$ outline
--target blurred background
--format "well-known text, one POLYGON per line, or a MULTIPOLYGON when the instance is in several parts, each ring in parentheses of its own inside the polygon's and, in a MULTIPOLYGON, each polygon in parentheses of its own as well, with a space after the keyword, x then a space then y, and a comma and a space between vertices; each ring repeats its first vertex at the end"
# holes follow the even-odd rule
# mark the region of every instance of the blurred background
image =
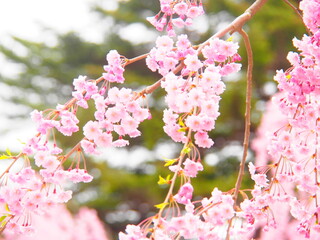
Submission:
MULTIPOLYGON (((0 146, 1 153, 8 147, 11 151, 19 151, 22 145, 19 141, 32 136, 35 131, 28 114, 34 109, 42 110, 55 107, 57 103, 64 104, 71 96, 73 79, 80 75, 85 75, 92 79, 100 77, 103 71, 102 65, 106 64, 105 55, 110 49, 116 49, 120 54, 130 58, 146 53, 154 46, 153 41, 162 34, 158 32, 146 21, 146 17, 155 15, 159 10, 158 0, 141 1, 137 0, 12 0, 8 1, 0 0, 0 146)), ((132 140, 129 149, 106 149, 98 158, 88 157, 88 171, 96 178, 90 183, 70 187, 74 192, 74 197, 67 207, 75 214, 82 205, 94 208, 110 233, 116 238, 116 233, 124 230, 126 224, 131 223, 136 224, 154 213, 154 205, 162 202, 168 189, 157 185, 159 175, 166 176, 169 172, 163 165, 163 158, 176 157, 182 147, 172 142, 163 132, 162 113, 164 106, 164 91, 159 89, 147 98, 153 118, 141 124, 142 136, 132 140)), ((266 102, 277 89, 272 77, 277 69, 286 69, 289 65, 286 59, 287 52, 294 49, 291 43, 292 37, 300 38, 304 32, 302 23, 292 10, 283 1, 270 0, 263 8, 245 27, 250 36, 254 55, 254 84, 252 108, 252 138, 257 127, 266 102)), ((195 198, 208 196, 215 186, 225 191, 233 188, 236 180, 239 161, 242 155, 242 147, 244 123, 243 118, 245 106, 245 71, 225 79, 227 88, 222 97, 220 110, 221 114, 211 135, 215 142, 214 148, 206 150, 201 149, 205 170, 193 181, 195 188, 195 198)), ((253 0, 204 0, 203 4, 207 15, 197 18, 194 25, 181 33, 186 33, 195 44, 200 43, 225 26, 252 4, 253 0)), ((160 76, 145 68, 144 60, 126 67, 125 75, 126 79, 125 86, 138 90, 158 80, 160 76)), ((65 150, 75 145, 81 137, 81 133, 69 138, 58 136, 58 140, 65 150)), ((90 119, 91 114, 82 112, 80 126, 90 119)), ((240 52, 244 71, 246 68, 245 49, 241 47, 240 52)), ((250 179, 246 176, 242 188, 250 187, 250 179)), ((235 34, 233 39, 243 45, 240 37, 235 34)), ((250 151, 249 160, 254 161, 254 153, 250 151)), ((297 6, 299 1, 293 0, 292 3, 297 6)))

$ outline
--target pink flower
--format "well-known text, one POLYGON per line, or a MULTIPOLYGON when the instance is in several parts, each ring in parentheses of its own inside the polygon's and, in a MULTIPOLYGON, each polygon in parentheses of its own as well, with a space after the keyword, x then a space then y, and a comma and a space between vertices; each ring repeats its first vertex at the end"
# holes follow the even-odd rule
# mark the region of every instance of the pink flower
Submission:
POLYGON ((118 52, 115 50, 111 50, 106 56, 106 58, 108 62, 109 65, 119 65, 121 62, 120 56, 118 52))
POLYGON ((195 143, 200 147, 205 148, 209 148, 214 144, 213 140, 209 138, 208 133, 203 131, 200 131, 198 132, 194 135, 195 139, 195 143))
POLYGON ((139 121, 135 120, 134 118, 129 115, 126 115, 121 121, 121 126, 125 129, 125 133, 127 134, 131 132, 132 132, 137 129, 139 125, 139 121))
POLYGON ((119 139, 113 142, 113 146, 116 147, 123 147, 127 145, 129 145, 129 141, 125 140, 121 138, 119 138, 119 139))
POLYGON ((82 139, 80 143, 81 145, 81 146, 86 153, 93 154, 98 154, 97 150, 96 149, 96 145, 92 142, 85 139, 83 139, 83 141, 82 139))
POLYGON ((109 89, 108 94, 108 101, 110 101, 110 103, 114 103, 113 104, 118 102, 119 100, 120 102, 120 92, 119 88, 115 87, 113 87, 109 89))
POLYGON ((173 41, 170 37, 166 36, 159 36, 156 41, 156 47, 159 48, 163 48, 167 50, 171 50, 173 47, 173 41))
POLYGON ((202 122, 202 118, 198 115, 190 115, 192 116, 188 116, 185 122, 187 126, 191 129, 193 130, 191 131, 201 131, 203 129, 202 122))
POLYGON ((79 91, 80 92, 84 91, 86 86, 86 78, 88 77, 80 75, 79 77, 73 80, 73 84, 75 88, 75 90, 79 91))
POLYGON ((176 3, 173 9, 175 12, 176 13, 179 15, 184 15, 186 14, 188 9, 188 5, 184 2, 181 2, 177 4, 176 3))
POLYGON ((85 137, 90 140, 92 140, 100 135, 101 135, 102 131, 101 130, 99 127, 99 122, 95 121, 88 121, 83 128, 83 132, 85 137))
POLYGON ((49 157, 49 153, 44 151, 38 151, 35 155, 34 157, 36 165, 39 167, 41 166, 47 157, 48 155, 49 157))
POLYGON ((185 165, 184 169, 182 170, 184 170, 184 174, 189 177, 196 177, 196 176, 198 172, 198 171, 202 171, 203 169, 203 167, 201 163, 199 162, 197 162, 190 160, 188 157, 183 164, 185 165))
POLYGON ((185 205, 189 203, 192 197, 193 192, 193 188, 191 184, 188 182, 181 186, 181 187, 178 192, 179 193, 175 195, 174 198, 177 202, 185 205))
POLYGON ((72 197, 72 191, 68 190, 69 191, 62 191, 57 194, 57 202, 61 203, 65 203, 69 201, 72 197))
POLYGON ((179 109, 179 112, 190 112, 193 107, 193 103, 190 99, 187 94, 182 93, 178 95, 176 100, 176 104, 179 109))
POLYGON ((124 116, 124 112, 122 108, 121 110, 121 106, 117 106, 117 107, 108 108, 108 109, 105 114, 107 119, 112 123, 114 123, 119 122, 124 116))
POLYGON ((104 132, 100 134, 96 136, 95 136, 94 140, 95 144, 99 147, 108 147, 112 146, 112 134, 104 132))
POLYGON ((141 122, 144 120, 148 119, 150 117, 150 113, 148 109, 140 108, 142 107, 137 107, 137 109, 136 110, 132 112, 133 118, 138 121, 141 122))
POLYGON ((268 185, 268 183, 266 183, 270 180, 268 180, 266 174, 256 174, 251 177, 255 182, 258 186, 267 187, 268 185))
POLYGON ((184 62, 186 66, 187 70, 194 72, 198 71, 203 65, 200 60, 199 60, 197 55, 187 55, 186 60, 185 58, 184 62))
POLYGON ((46 156, 45 160, 42 162, 42 166, 50 171, 53 171, 57 169, 60 164, 60 161, 56 159, 58 158, 54 156, 49 156, 51 155, 47 156, 46 156))
POLYGON ((203 10, 201 8, 197 7, 193 7, 189 8, 186 15, 191 18, 194 18, 202 14, 203 14, 203 10))
POLYGON ((172 22, 175 27, 182 28, 185 26, 185 22, 180 18, 174 18, 176 19, 172 19, 172 22))

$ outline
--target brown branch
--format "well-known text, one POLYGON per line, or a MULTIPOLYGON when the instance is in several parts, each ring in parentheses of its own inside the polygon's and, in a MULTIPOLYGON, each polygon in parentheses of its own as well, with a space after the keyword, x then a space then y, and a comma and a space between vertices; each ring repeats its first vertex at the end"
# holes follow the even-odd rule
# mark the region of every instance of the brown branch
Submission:
POLYGON ((220 38, 224 36, 228 33, 230 33, 231 34, 239 29, 242 29, 243 25, 253 17, 258 11, 267 1, 268 0, 256 0, 244 13, 239 16, 225 28, 219 31, 200 45, 198 49, 199 54, 201 50, 208 44, 209 44, 210 40, 214 38, 220 38))
MULTIPOLYGON (((245 122, 245 128, 243 146, 243 154, 242 159, 240 163, 240 166, 233 196, 234 204, 234 208, 236 211, 238 195, 240 190, 241 185, 244 174, 246 160, 249 146, 250 130, 251 121, 250 119, 251 107, 252 85, 252 81, 253 59, 253 54, 248 34, 242 29, 238 30, 237 30, 242 37, 244 41, 244 44, 246 49, 248 61, 247 74, 247 78, 246 99, 245 122)), ((233 217, 230 221, 228 226, 226 239, 229 240, 230 236, 230 231, 233 219, 233 217)))
POLYGON ((10 158, 13 159, 13 160, 9 166, 1 173, 0 178, 0 179, 7 173, 9 173, 9 171, 11 168, 15 163, 23 154, 22 151, 21 153, 17 154, 19 155, 13 156, 10 158))
POLYGON ((60 164, 62 165, 74 152, 81 150, 81 142, 84 138, 80 140, 67 154, 63 155, 63 157, 60 164))
POLYGON ((147 53, 133 58, 131 59, 126 59, 125 64, 124 62, 124 66, 126 66, 135 62, 146 58, 149 54, 150 53, 147 53))
MULTIPOLYGON (((172 195, 174 186, 177 178, 178 176, 179 170, 176 170, 173 177, 171 180, 170 187, 167 194, 165 199, 163 203, 165 204, 169 203, 170 199, 172 195)), ((183 161, 186 154, 185 152, 181 151, 179 158, 178 164, 177 165, 177 169, 180 169, 181 166, 183 161)), ((190 142, 192 130, 190 129, 189 128, 187 135, 187 140, 184 145, 183 148, 183 149, 187 148, 190 142)), ((158 214, 159 217, 161 217, 162 213, 164 209, 165 208, 161 208, 158 214)), ((195 109, 194 111, 196 111, 195 109)))
MULTIPOLYGON (((134 98, 135 100, 142 96, 144 96, 148 94, 150 94, 156 90, 156 89, 160 87, 161 83, 164 79, 164 77, 158 80, 158 81, 147 87, 143 89, 143 90, 136 94, 135 98, 134 98)), ((182 62, 172 71, 175 75, 176 74, 180 71, 181 71, 184 66, 183 62, 182 62)))
MULTIPOLYGON (((268 0, 256 0, 244 13, 239 16, 231 23, 226 27, 215 34, 197 47, 198 55, 204 47, 208 44, 209 44, 210 40, 214 38, 220 38, 224 36, 228 33, 232 33, 238 29, 242 29, 242 26, 253 17, 256 13, 267 1, 268 0)), ((159 87, 163 78, 162 78, 150 86, 149 86, 144 89, 137 94, 136 98, 138 98, 141 96, 152 93, 155 90, 159 87)), ((182 68, 183 67, 180 63, 173 71, 174 73, 179 72, 182 68)))
POLYGON ((242 29, 238 31, 243 38, 247 54, 248 61, 247 74, 247 78, 246 99, 245 122, 245 128, 243 146, 243 153, 242 160, 241 160, 239 172, 236 184, 234 194, 234 206, 236 206, 236 203, 242 180, 244 173, 244 169, 248 151, 250 134, 250 128, 251 122, 250 118, 251 110, 252 85, 252 81, 253 61, 253 54, 248 34, 242 29))
POLYGON ((306 30, 310 36, 311 34, 312 36, 312 34, 309 29, 305 24, 303 20, 303 16, 302 15, 298 8, 292 4, 289 0, 283 0, 288 6, 292 8, 299 17, 301 20, 306 29, 306 30))

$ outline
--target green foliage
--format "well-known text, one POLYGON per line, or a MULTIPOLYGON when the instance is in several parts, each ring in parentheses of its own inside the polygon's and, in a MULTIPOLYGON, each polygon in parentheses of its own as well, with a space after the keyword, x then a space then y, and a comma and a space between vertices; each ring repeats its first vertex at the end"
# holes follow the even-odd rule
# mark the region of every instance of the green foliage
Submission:
MULTIPOLYGON (((14 89, 16 94, 5 100, 41 110, 66 101, 70 98, 72 81, 79 75, 86 75, 93 79, 100 77, 103 71, 102 66, 106 63, 105 56, 110 49, 117 49, 120 54, 130 58, 147 52, 153 47, 152 43, 135 45, 121 38, 119 34, 120 29, 134 22, 144 24, 150 31, 154 31, 144 18, 158 13, 159 5, 157 0, 140 1, 132 0, 119 3, 119 8, 115 11, 108 11, 98 6, 93 7, 100 15, 102 19, 112 19, 113 24, 109 29, 104 42, 100 45, 83 40, 76 33, 56 34, 57 40, 57 46, 49 46, 43 43, 28 41, 14 36, 14 41, 26 51, 22 56, 6 46, 0 46, 0 52, 10 61, 21 67, 21 72, 15 77, 0 76, 2 82, 14 89)), ((145 219, 156 204, 163 201, 165 194, 165 185, 157 186, 158 176, 168 176, 168 171, 163 162, 153 159, 135 169, 116 169, 109 167, 106 161, 96 161, 88 158, 87 165, 89 172, 96 173, 94 181, 88 184, 80 184, 75 191, 75 195, 79 202, 72 202, 69 207, 74 210, 83 204, 98 209, 100 215, 104 220, 108 214, 118 212, 122 202, 127 208, 140 212, 140 219, 145 219), (145 170, 149 167, 157 169, 149 173, 145 170)), ((254 74, 253 115, 260 116, 260 110, 255 108, 256 102, 267 99, 268 95, 263 91, 263 87, 271 78, 276 69, 285 68, 288 64, 285 55, 291 48, 284 44, 291 41, 294 36, 301 37, 304 28, 292 9, 279 0, 270 0, 263 8, 245 27, 249 34, 254 54, 254 74)), ((244 125, 243 119, 245 104, 245 75, 243 71, 236 80, 226 80, 227 90, 223 93, 220 107, 221 115, 217 121, 215 131, 211 134, 215 140, 215 152, 235 141, 242 142, 244 125)), ((195 188, 195 196, 209 196, 212 189, 217 186, 222 190, 232 189, 236 180, 239 161, 235 158, 226 158, 221 160, 214 166, 205 166, 205 170, 193 181, 195 188)), ((212 1, 206 0, 204 4, 208 17, 205 21, 208 25, 208 31, 199 36, 196 31, 188 31, 189 35, 198 42, 205 40, 217 30, 219 22, 229 22, 242 13, 253 1, 249 0, 220 0, 212 1)), ((163 90, 157 89, 152 96, 148 96, 146 102, 150 107, 153 118, 141 124, 142 136, 132 141, 132 145, 140 145, 150 149, 168 140, 163 131, 162 114, 164 94, 163 90)), ((143 60, 127 67, 125 74, 127 86, 140 90, 142 86, 148 86, 161 77, 146 68, 143 60)), ((57 139, 64 148, 72 148, 82 137, 82 133, 76 133, 73 138, 67 138, 61 135, 57 135, 57 139)), ((93 109, 91 112, 80 110, 80 129, 89 120, 93 118, 93 109)), ((108 222, 115 232, 122 230, 128 220, 108 222)), ((246 57, 245 50, 242 46, 239 53, 243 57, 242 64, 246 70, 246 57)), ((248 187, 250 183, 248 175, 243 182, 243 188, 248 187)), ((170 180, 170 176, 165 178, 160 178, 161 184, 170 180)), ((252 133, 259 122, 256 120, 252 125, 252 133)), ((7 152, 7 155, 2 155, 0 159, 9 158, 11 154, 7 152)), ((173 163, 175 159, 165 161, 166 166, 173 163)), ((202 155, 213 150, 205 151, 201 149, 202 155)), ((188 153, 188 149, 184 149, 184 153, 188 153)))

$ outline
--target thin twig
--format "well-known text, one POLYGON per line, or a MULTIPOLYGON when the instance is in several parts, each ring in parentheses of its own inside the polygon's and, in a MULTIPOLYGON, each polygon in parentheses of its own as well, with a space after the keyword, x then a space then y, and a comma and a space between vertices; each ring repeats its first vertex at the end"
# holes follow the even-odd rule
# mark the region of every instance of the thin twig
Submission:
POLYGON ((0 179, 7 173, 9 173, 9 171, 11 168, 15 163, 23 154, 22 152, 17 155, 10 158, 13 159, 13 160, 9 166, 1 173, 0 178, 0 179))
MULTIPOLYGON (((135 100, 142 96, 153 93, 156 89, 160 87, 161 83, 164 79, 164 77, 163 77, 156 82, 149 86, 148 86, 138 93, 136 95, 135 100)), ((175 75, 176 74, 180 71, 181 71, 184 66, 183 62, 182 62, 172 71, 175 75)))
MULTIPOLYGON (((268 0, 256 0, 244 13, 237 17, 234 21, 224 28, 219 31, 204 42, 198 46, 197 50, 199 55, 200 54, 202 49, 207 45, 208 45, 211 39, 216 38, 221 38, 227 34, 232 33, 238 29, 242 29, 242 26, 253 17, 256 13, 267 1, 268 0)), ((163 78, 162 78, 150 86, 149 86, 144 89, 137 94, 137 98, 143 95, 152 93, 155 90, 159 87, 163 78)), ((182 68, 181 64, 180 63, 173 71, 174 73, 179 72, 182 68)))
POLYGON ((244 173, 244 169, 248 151, 250 134, 250 128, 251 122, 250 118, 251 110, 252 85, 252 81, 253 61, 253 54, 248 34, 242 29, 238 31, 243 38, 247 54, 248 61, 247 74, 247 78, 246 99, 245 122, 245 128, 243 146, 243 154, 240 166, 238 177, 235 188, 234 195, 234 205, 236 205, 237 198, 241 185, 242 180, 244 173))
POLYGON ((286 4, 292 8, 299 17, 304 25, 306 29, 306 30, 310 36, 311 34, 312 36, 312 34, 309 29, 305 24, 303 20, 303 17, 301 13, 297 7, 292 4, 289 0, 283 0, 286 4))
MULTIPOLYGON (((173 177, 171 180, 171 184, 165 199, 163 203, 165 204, 169 202, 173 192, 173 190, 175 183, 176 179, 178 175, 179 170, 176 170, 173 177)), ((181 166, 183 161, 186 154, 187 153, 181 152, 177 166, 177 169, 180 169, 181 166)), ((191 139, 191 133, 192 133, 191 129, 189 129, 187 135, 187 140, 184 145, 183 148, 183 149, 187 148, 190 142, 189 140, 191 139)), ((165 208, 161 208, 158 214, 159 217, 161 217, 162 213, 164 209, 165 208)))
POLYGON ((205 46, 209 44, 210 40, 214 38, 220 38, 224 36, 228 33, 230 33, 231 34, 239 29, 242 29, 243 25, 253 17, 258 11, 267 1, 268 0, 256 0, 245 12, 236 18, 236 19, 223 29, 219 31, 200 45, 198 49, 199 54, 200 52, 205 46))
POLYGON ((150 53, 145 53, 147 54, 143 54, 139 56, 135 57, 131 59, 126 59, 124 66, 126 66, 135 62, 146 58, 149 54, 150 53))
MULTIPOLYGON (((241 185, 244 174, 245 165, 247 157, 249 144, 251 119, 250 121, 251 106, 252 86, 253 57, 253 54, 248 34, 247 34, 242 28, 238 30, 239 34, 243 37, 244 43, 246 49, 248 62, 247 71, 247 78, 246 99, 245 122, 245 126, 243 146, 243 154, 242 159, 240 163, 240 166, 233 196, 234 204, 234 208, 236 211, 238 195, 240 190, 241 185)), ((231 219, 228 226, 226 239, 228 240, 230 237, 230 231, 233 219, 231 219)))

